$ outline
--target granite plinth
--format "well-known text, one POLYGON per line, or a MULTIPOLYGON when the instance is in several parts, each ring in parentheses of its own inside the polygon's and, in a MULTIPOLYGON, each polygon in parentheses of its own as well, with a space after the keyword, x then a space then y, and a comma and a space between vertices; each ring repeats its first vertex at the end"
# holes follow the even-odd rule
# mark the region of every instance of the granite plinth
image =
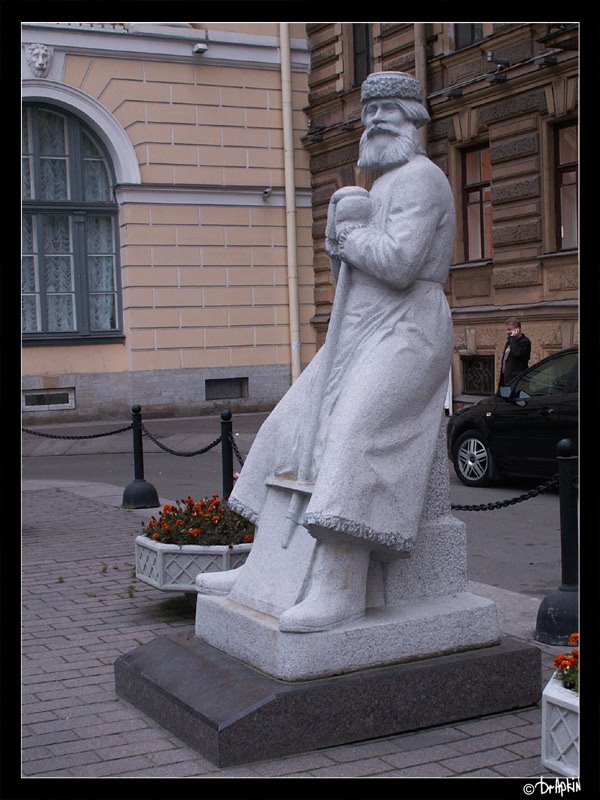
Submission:
POLYGON ((115 661, 115 683, 117 693, 220 767, 251 762, 435 726, 534 705, 541 697, 541 653, 535 647, 507 637, 497 645, 461 653, 371 669, 323 679, 289 682, 274 679, 214 648, 194 635, 193 630, 161 636, 115 661))

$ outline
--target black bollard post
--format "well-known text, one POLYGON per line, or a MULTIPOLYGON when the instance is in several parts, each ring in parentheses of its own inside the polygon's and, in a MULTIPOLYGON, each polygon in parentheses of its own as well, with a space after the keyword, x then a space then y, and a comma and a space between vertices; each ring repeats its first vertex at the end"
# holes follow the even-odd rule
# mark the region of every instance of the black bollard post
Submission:
POLYGON ((540 606, 537 617, 535 639, 541 642, 554 645, 567 645, 570 634, 578 631, 578 516, 577 485, 578 458, 574 441, 564 438, 557 445, 557 457, 559 473, 560 520, 561 534, 561 586, 546 596, 540 606))
POLYGON ((133 452, 134 462, 134 481, 125 488, 121 508, 128 509, 154 508, 160 505, 156 488, 144 479, 142 428, 141 407, 135 404, 132 409, 133 452))
POLYGON ((233 458, 232 435, 232 413, 228 410, 221 412, 221 442, 222 464, 222 497, 225 502, 227 500, 233 488, 233 458))

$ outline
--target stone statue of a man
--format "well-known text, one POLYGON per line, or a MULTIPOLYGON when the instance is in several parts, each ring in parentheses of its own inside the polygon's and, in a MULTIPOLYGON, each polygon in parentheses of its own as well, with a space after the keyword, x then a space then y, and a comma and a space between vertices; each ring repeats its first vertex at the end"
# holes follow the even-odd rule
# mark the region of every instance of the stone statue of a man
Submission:
MULTIPOLYGON (((326 342, 261 427, 228 503, 232 509, 258 522, 270 484, 283 485, 286 479, 300 489, 305 501, 288 514, 316 539, 313 561, 298 601, 279 616, 279 629, 286 632, 322 631, 364 614, 369 557, 388 559, 408 556, 416 539, 440 428, 453 344, 451 316, 444 292, 453 250, 455 217, 452 193, 444 173, 422 153, 416 128, 429 120, 418 82, 409 73, 381 72, 369 75, 360 90, 365 130, 360 143, 359 168, 382 171, 369 192, 359 187, 343 187, 331 197, 326 234, 326 245, 337 288, 326 342)), ((237 569, 227 573, 198 576, 199 592, 226 594, 234 587, 237 569)), ((282 537, 289 521, 281 520, 282 537)))

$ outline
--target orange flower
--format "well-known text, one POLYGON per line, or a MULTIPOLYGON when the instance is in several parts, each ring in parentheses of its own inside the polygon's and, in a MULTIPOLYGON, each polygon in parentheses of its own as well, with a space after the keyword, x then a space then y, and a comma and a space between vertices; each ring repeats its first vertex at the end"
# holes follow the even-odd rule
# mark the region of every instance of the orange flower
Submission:
POLYGON ((572 633, 569 637, 568 644, 572 646, 575 646, 579 644, 579 632, 574 632, 576 633, 572 633))
POLYGON ((154 533, 152 536, 152 539, 156 541, 157 541, 159 537, 158 538, 158 533, 154 533))
POLYGON ((254 526, 242 520, 230 511, 217 492, 195 502, 191 496, 178 500, 174 504, 165 502, 157 519, 153 516, 144 526, 144 532, 149 538, 157 534, 158 540, 165 543, 182 545, 186 543, 194 543, 197 537, 202 537, 203 541, 207 539, 209 545, 232 544, 243 541, 252 543, 254 535, 254 526))

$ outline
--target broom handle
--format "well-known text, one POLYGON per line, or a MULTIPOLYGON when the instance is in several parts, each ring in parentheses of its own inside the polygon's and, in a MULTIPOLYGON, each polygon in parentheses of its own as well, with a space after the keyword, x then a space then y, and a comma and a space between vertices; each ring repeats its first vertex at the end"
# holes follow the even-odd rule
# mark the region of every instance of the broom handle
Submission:
MULTIPOLYGON (((319 367, 316 384, 314 388, 313 401, 315 410, 300 459, 297 478, 299 482, 305 480, 308 476, 319 424, 319 413, 323 399, 326 378, 330 373, 345 311, 350 281, 349 268, 346 263, 341 261, 333 307, 326 339, 324 358, 319 367)), ((282 536, 282 547, 287 548, 299 519, 304 501, 304 494, 297 490, 293 490, 292 495, 286 516, 287 521, 286 528, 282 536)))
MULTIPOLYGON (((347 264, 341 260, 334 300, 324 348, 323 359, 316 377, 316 383, 312 392, 314 412, 300 457, 297 478, 298 482, 305 482, 309 476, 313 452, 318 432, 320 411, 325 391, 325 383, 331 371, 346 308, 350 282, 350 272, 347 264)), ((282 547, 287 548, 297 524, 300 524, 300 516, 304 502, 304 493, 298 490, 293 490, 286 517, 286 527, 282 534, 282 547)), ((368 191, 362 187, 350 186, 338 190, 333 206, 329 208, 325 236, 331 239, 335 239, 335 215, 337 204, 341 198, 353 195, 369 195, 368 191)))

